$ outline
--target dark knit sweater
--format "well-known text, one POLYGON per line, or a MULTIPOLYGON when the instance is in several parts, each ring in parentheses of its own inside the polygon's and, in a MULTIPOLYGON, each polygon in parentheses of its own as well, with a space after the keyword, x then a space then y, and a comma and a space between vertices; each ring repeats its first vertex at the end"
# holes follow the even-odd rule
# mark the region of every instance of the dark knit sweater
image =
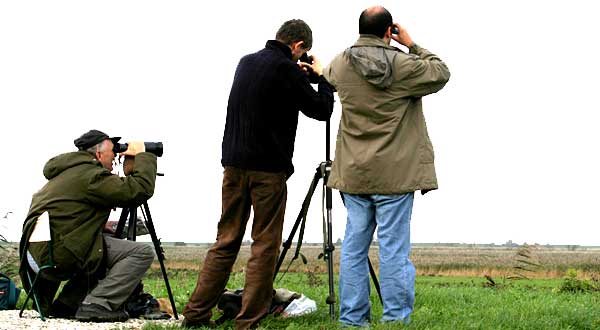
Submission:
POLYGON ((255 53, 244 56, 238 64, 228 102, 226 123, 222 145, 222 165, 244 169, 271 172, 285 172, 289 178, 294 170, 292 162, 299 110, 310 118, 324 121, 329 118, 333 109, 333 89, 321 75, 319 79, 318 92, 313 89, 306 74, 292 60, 292 53, 288 46, 276 40, 269 40, 266 44, 265 48, 255 53))

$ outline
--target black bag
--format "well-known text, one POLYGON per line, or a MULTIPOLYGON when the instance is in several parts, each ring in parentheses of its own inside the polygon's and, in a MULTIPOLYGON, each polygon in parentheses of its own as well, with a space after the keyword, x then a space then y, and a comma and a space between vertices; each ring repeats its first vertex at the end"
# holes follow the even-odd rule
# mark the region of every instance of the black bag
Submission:
MULTIPOLYGON (((225 290, 220 297, 217 304, 217 308, 222 311, 222 316, 214 322, 218 325, 225 323, 228 320, 234 319, 240 311, 242 306, 243 289, 238 289, 234 291, 225 290)), ((269 314, 276 316, 282 313, 292 300, 300 297, 300 294, 295 294, 289 297, 289 299, 285 301, 278 301, 275 297, 277 291, 273 290, 273 298, 269 312, 269 314)))
POLYGON ((165 319, 172 317, 168 314, 160 311, 160 306, 158 302, 151 294, 143 292, 143 284, 140 282, 128 299, 125 304, 125 309, 131 318, 138 318, 142 317, 146 319, 156 320, 165 319))
POLYGON ((4 310, 15 309, 17 303, 19 299, 19 296, 21 292, 21 289, 16 287, 15 282, 5 275, 0 272, 0 310, 4 310))
POLYGON ((222 316, 216 320, 216 324, 218 325, 222 324, 228 320, 231 320, 235 318, 241 309, 243 289, 239 289, 234 291, 230 291, 226 290, 220 297, 217 304, 217 308, 223 312, 222 316))

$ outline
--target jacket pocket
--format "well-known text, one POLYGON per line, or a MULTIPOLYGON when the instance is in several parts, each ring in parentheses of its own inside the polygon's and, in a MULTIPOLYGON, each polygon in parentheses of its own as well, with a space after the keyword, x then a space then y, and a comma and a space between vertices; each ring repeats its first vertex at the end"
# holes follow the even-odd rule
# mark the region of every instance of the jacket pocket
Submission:
POLYGON ((426 164, 433 163, 434 161, 434 154, 433 147, 429 139, 426 139, 420 146, 419 150, 420 156, 420 163, 422 164, 426 164))

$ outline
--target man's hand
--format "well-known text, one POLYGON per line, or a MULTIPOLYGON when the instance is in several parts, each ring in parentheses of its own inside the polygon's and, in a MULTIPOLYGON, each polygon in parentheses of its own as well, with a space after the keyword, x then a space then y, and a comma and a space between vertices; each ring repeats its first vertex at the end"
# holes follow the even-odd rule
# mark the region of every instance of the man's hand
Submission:
POLYGON ((119 155, 126 156, 134 156, 138 153, 143 152, 145 151, 145 147, 144 142, 128 142, 128 149, 124 152, 119 155))
POLYGON ((123 171, 124 175, 128 176, 129 175, 134 172, 133 171, 135 162, 135 156, 126 156, 124 157, 123 166, 123 171))
POLYGON ((400 24, 394 22, 394 26, 398 29, 399 33, 397 35, 393 34, 392 33, 391 38, 402 45, 406 46, 407 47, 411 47, 414 43, 412 39, 408 33, 400 24))
POLYGON ((108 220, 105 224, 103 231, 105 233, 114 234, 115 232, 115 230, 118 224, 118 221, 108 220))
POLYGON ((300 67, 306 72, 308 73, 312 70, 317 76, 321 76, 323 72, 323 69, 321 64, 319 60, 313 55, 311 55, 310 58, 312 60, 312 64, 311 64, 304 62, 299 62, 300 67))

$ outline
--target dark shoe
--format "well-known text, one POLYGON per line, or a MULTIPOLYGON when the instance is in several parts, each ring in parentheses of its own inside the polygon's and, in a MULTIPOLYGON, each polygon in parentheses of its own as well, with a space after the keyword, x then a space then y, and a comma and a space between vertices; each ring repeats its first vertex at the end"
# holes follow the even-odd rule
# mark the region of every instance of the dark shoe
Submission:
POLYGON ((55 300, 52 304, 52 305, 49 312, 49 316, 53 318, 74 319, 77 310, 76 308, 74 309, 58 300, 55 300))
POLYGON ((181 324, 182 329, 183 328, 214 328, 216 325, 214 321, 212 320, 193 321, 187 320, 189 319, 184 318, 181 324))
POLYGON ((129 319, 129 315, 124 311, 111 311, 100 305, 92 303, 88 304, 83 302, 76 312, 75 317, 78 321, 87 322, 123 322, 129 319))

